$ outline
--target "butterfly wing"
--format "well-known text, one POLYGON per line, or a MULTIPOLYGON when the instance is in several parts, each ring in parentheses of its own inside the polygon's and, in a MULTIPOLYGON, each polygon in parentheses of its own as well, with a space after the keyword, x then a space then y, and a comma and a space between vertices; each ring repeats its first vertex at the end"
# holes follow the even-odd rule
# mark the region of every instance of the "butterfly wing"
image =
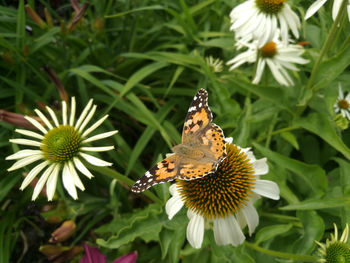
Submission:
POLYGON ((167 182, 173 180, 177 177, 178 171, 178 161, 179 159, 177 154, 173 154, 162 161, 158 163, 145 173, 134 185, 131 189, 133 192, 138 193, 142 192, 146 190, 150 187, 156 184, 167 182))

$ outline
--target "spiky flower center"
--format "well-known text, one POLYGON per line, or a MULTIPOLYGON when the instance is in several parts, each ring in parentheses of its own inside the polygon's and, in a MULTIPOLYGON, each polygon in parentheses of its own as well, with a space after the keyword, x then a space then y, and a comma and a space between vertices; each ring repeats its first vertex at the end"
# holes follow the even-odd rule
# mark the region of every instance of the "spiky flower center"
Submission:
POLYGON ((188 181, 180 180, 177 181, 181 199, 184 201, 185 205, 206 218, 211 219, 228 216, 230 214, 234 214, 239 211, 242 206, 246 204, 252 192, 251 190, 255 182, 254 171, 249 158, 242 150, 235 145, 231 144, 227 144, 227 157, 218 167, 216 172, 208 175, 202 178, 188 181))
POLYGON ((284 4, 286 0, 256 0, 256 4, 260 10, 262 12, 268 14, 275 14, 279 13, 284 6, 284 4))
POLYGON ((272 41, 271 41, 267 43, 261 48, 261 56, 266 58, 267 57, 271 58, 275 56, 277 54, 277 50, 276 43, 272 41))
POLYGON ((42 141, 43 146, 41 148, 42 151, 46 160, 56 163, 63 163, 70 160, 78 154, 81 142, 81 137, 79 132, 73 127, 69 125, 61 125, 54 128, 49 131, 44 137, 42 141))
POLYGON ((345 99, 341 99, 338 101, 338 105, 340 109, 349 109, 350 106, 347 100, 345 99))
POLYGON ((330 244, 326 249, 325 262, 328 263, 346 263, 350 262, 350 247, 348 244, 338 241, 335 242, 330 244))

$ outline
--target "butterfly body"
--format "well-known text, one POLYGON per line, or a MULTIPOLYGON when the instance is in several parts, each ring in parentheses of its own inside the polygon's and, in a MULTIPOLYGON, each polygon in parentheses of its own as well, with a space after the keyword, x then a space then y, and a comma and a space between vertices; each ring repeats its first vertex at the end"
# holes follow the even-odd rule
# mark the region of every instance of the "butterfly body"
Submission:
POLYGON ((156 184, 170 181, 177 178, 185 180, 191 180, 200 178, 216 171, 218 164, 222 162, 226 156, 226 144, 224 134, 220 127, 212 122, 212 114, 207 104, 208 93, 201 88, 194 97, 187 114, 182 133, 182 141, 180 145, 175 145, 172 149, 174 153, 169 156, 146 172, 144 176, 136 182, 132 189, 133 192, 141 192, 156 184))

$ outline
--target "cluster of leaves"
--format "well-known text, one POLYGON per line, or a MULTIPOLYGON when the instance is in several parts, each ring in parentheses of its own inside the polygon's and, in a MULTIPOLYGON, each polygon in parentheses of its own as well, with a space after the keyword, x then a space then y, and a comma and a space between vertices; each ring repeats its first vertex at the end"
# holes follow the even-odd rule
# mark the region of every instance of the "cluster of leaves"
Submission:
MULTIPOLYGON (((59 182, 58 195, 52 210, 44 213, 42 209, 47 202, 44 196, 34 203, 29 200, 33 189, 18 190, 24 169, 8 174, 6 169, 11 165, 3 159, 19 149, 7 141, 15 136, 15 126, 1 121, 0 145, 3 150, 0 154, 0 203, 0 262, 19 259, 23 262, 39 262, 46 258, 38 252, 39 246, 46 243, 51 232, 56 226, 45 222, 54 217, 58 220, 74 219, 77 225, 75 235, 64 244, 68 247, 85 242, 97 243, 110 260, 135 249, 139 253, 139 262, 218 262, 275 262, 276 257, 298 260, 300 255, 315 255, 315 240, 323 240, 332 229, 333 221, 340 226, 350 221, 349 197, 350 171, 350 132, 337 129, 333 108, 337 95, 338 82, 342 83, 345 90, 350 90, 350 42, 349 37, 350 25, 344 21, 313 77, 313 83, 307 82, 333 25, 329 5, 301 26, 301 40, 309 42, 305 55, 311 62, 294 75, 296 84, 292 87, 281 87, 266 73, 261 85, 250 84, 253 67, 246 67, 230 72, 226 68, 217 74, 207 65, 205 57, 211 55, 226 61, 238 53, 234 46, 234 35, 230 30, 229 12, 241 1, 229 0, 161 0, 91 0, 84 14, 73 28, 72 23, 74 10, 69 1, 28 1, 28 6, 21 1, 11 1, 11 6, 2 1, 0 8, 0 92, 0 108, 4 111, 32 115, 33 109, 44 104, 55 106, 60 99, 57 86, 61 85, 70 96, 75 96, 81 109, 91 97, 99 105, 97 117, 108 113, 110 117, 100 131, 118 129, 119 133, 108 143, 116 145, 116 150, 104 154, 100 157, 114 163, 113 169, 94 169, 95 177, 90 181, 84 178, 85 192, 79 194, 79 200, 75 201, 68 197, 59 182), (214 122, 222 127, 227 137, 233 137, 235 143, 243 147, 251 146, 259 157, 267 156, 271 172, 264 178, 277 182, 281 192, 281 201, 259 200, 256 205, 260 218, 260 224, 256 232, 240 247, 216 246, 211 230, 207 231, 201 250, 193 249, 185 240, 187 220, 184 210, 169 222, 163 207, 169 196, 169 183, 154 187, 144 195, 134 195, 129 190, 129 186, 175 145, 181 141, 181 131, 185 115, 192 97, 200 87, 209 91, 209 104, 215 116, 214 122), (28 7, 37 12, 42 18, 42 24, 28 16, 28 7), (61 83, 53 82, 50 73, 54 72, 61 83)), ((288 1, 301 16, 312 1, 288 1)))

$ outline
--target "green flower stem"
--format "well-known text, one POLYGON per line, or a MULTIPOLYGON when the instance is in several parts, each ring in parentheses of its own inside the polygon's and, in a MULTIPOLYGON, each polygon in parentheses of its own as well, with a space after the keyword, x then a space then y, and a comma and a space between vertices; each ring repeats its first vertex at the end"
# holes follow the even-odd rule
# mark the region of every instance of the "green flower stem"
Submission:
MULTIPOLYGON (((329 51, 334 41, 338 31, 341 28, 338 26, 346 10, 346 5, 348 1, 349 0, 343 0, 338 14, 332 26, 329 34, 323 46, 312 70, 311 75, 307 84, 306 89, 306 90, 310 90, 314 93, 313 86, 316 74, 324 57, 329 51)), ((297 116, 300 116, 306 108, 306 106, 311 99, 312 97, 311 95, 310 97, 305 100, 307 101, 302 102, 302 106, 299 108, 297 112, 297 116)))
POLYGON ((276 257, 289 259, 296 260, 304 262, 317 262, 318 258, 311 256, 307 255, 303 255, 288 253, 281 252, 267 249, 261 247, 253 243, 250 243, 246 241, 244 244, 248 247, 255 250, 265 254, 270 255, 276 257))
MULTIPOLYGON (((95 166, 88 164, 86 164, 87 167, 97 172, 105 175, 124 183, 131 187, 132 186, 133 186, 135 182, 129 178, 121 174, 110 168, 106 167, 101 167, 95 166)), ((147 190, 141 193, 156 203, 158 203, 162 204, 163 202, 155 195, 151 192, 147 190)))

